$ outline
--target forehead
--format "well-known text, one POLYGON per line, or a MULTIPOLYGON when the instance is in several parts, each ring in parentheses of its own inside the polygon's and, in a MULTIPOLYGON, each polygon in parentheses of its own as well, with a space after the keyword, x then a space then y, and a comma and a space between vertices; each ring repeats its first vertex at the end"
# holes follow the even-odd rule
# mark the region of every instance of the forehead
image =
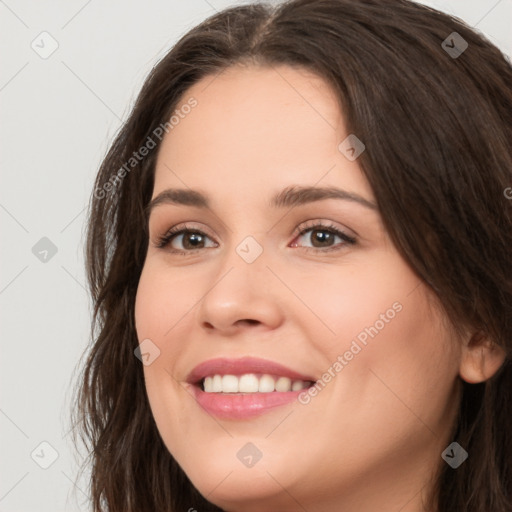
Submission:
POLYGON ((322 180, 322 185, 346 185, 371 198, 371 192, 357 164, 346 159, 337 148, 347 136, 342 114, 336 95, 327 82, 307 70, 285 66, 272 67, 236 66, 217 74, 205 77, 185 92, 177 109, 192 98, 197 102, 164 137, 159 153, 155 174, 155 193, 167 187, 200 186, 217 187, 249 192, 267 188, 281 188, 291 183, 313 185, 322 180))

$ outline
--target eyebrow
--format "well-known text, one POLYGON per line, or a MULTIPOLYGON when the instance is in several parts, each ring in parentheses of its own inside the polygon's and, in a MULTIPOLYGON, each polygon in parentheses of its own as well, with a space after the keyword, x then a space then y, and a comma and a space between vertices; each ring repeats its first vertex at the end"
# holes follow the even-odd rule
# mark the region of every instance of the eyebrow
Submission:
MULTIPOLYGON (((349 201, 356 203, 373 210, 378 210, 377 206, 374 202, 370 201, 355 193, 334 187, 312 187, 292 186, 284 189, 273 196, 270 201, 270 207, 275 208, 284 208, 307 204, 328 199, 335 199, 349 201)), ((210 202, 208 197, 199 191, 190 189, 166 189, 157 195, 145 208, 146 215, 148 218, 154 208, 161 205, 166 204, 184 205, 207 209, 210 209, 210 202)))

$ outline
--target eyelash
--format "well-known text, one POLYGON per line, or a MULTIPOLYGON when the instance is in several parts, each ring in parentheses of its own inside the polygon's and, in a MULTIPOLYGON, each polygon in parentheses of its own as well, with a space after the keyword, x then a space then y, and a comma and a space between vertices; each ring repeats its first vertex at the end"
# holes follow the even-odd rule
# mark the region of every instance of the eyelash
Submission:
MULTIPOLYGON (((357 241, 355 238, 348 235, 332 224, 324 224, 320 222, 315 222, 311 225, 306 225, 299 229, 294 239, 304 235, 309 231, 320 230, 336 235, 342 239, 344 243, 335 246, 323 248, 307 247, 303 247, 306 251, 321 252, 326 252, 340 250, 346 245, 354 245, 357 241)), ((159 236, 155 245, 158 249, 162 249, 166 247, 175 236, 186 233, 192 233, 211 238, 205 233, 197 229, 182 227, 179 225, 169 229, 163 236, 159 236)), ((198 248, 189 250, 168 249, 171 253, 186 255, 205 248, 198 248)))

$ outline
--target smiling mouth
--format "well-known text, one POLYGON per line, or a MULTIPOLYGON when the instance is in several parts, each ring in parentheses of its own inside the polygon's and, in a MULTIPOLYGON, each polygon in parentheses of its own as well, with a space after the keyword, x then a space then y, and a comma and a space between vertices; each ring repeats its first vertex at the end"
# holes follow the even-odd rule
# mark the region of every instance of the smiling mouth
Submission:
POLYGON ((304 380, 295 380, 283 376, 267 374, 248 373, 239 375, 224 374, 226 375, 216 374, 206 377, 195 384, 204 392, 209 393, 234 394, 251 394, 281 392, 294 392, 309 388, 314 385, 314 381, 304 380))

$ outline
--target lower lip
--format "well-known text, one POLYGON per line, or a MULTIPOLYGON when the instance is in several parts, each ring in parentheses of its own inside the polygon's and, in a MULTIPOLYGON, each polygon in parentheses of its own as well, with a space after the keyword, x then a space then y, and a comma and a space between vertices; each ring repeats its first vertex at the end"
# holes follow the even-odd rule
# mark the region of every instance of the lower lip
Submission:
POLYGON ((258 393, 247 393, 249 394, 235 393, 231 394, 225 393, 207 393, 197 386, 192 386, 195 397, 200 406, 208 413, 220 418, 229 419, 246 419, 258 416, 273 409, 290 403, 296 400, 301 391, 258 393))

